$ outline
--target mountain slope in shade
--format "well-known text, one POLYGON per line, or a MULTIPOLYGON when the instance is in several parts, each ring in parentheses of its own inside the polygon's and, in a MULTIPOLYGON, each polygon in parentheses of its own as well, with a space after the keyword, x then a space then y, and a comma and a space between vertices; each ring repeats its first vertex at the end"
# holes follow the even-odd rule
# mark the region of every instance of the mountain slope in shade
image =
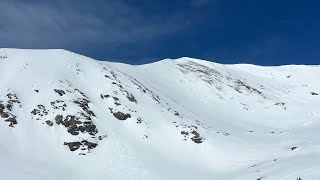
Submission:
POLYGON ((320 66, 293 65, 274 67, 264 67, 244 64, 224 65, 190 58, 168 59, 149 64, 136 66, 94 60, 65 50, 36 50, 0 49, 0 157, 1 161, 0 170, 3 179, 43 179, 47 180, 64 179, 190 179, 291 179, 319 179, 320 145, 319 135, 320 121, 320 66))

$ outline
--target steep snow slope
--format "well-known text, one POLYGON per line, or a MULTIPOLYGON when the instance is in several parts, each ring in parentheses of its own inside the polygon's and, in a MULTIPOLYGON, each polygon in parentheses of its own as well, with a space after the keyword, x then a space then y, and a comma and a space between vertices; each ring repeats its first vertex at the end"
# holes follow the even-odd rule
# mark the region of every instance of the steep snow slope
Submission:
POLYGON ((224 65, 190 58, 168 59, 154 63, 138 66, 98 61, 63 50, 34 50, 0 49, 0 157, 2 161, 0 171, 3 179, 167 179, 298 179, 319 179, 320 145, 319 135, 320 121, 320 82, 320 66, 307 66, 295 65, 275 67, 263 67, 243 64, 235 65, 224 65))

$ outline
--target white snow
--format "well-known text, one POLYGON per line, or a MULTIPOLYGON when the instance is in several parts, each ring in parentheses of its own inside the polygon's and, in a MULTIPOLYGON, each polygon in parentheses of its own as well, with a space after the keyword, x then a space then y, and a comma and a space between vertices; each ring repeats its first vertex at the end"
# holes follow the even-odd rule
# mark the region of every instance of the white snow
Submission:
POLYGON ((320 130, 320 66, 291 65, 274 67, 266 67, 244 64, 226 65, 190 58, 168 59, 153 63, 137 66, 96 60, 63 50, 42 50, 0 49, 0 103, 5 104, 10 100, 8 94, 14 94, 21 103, 13 102, 12 109, 5 108, 4 112, 9 112, 18 122, 10 128, 10 123, 5 121, 8 117, 0 117, 0 169, 1 179, 47 180, 66 179, 72 180, 103 179, 171 180, 182 179, 186 180, 237 179, 283 179, 294 180, 300 177, 304 179, 320 179, 320 130), (70 134, 65 126, 57 124, 55 118, 59 113, 65 117, 70 114, 79 117, 81 121, 86 121, 82 114, 87 112, 73 101, 87 98, 89 110, 95 114, 90 121, 96 126, 98 133, 93 135, 82 131, 77 135, 70 134), (85 140, 98 144, 97 148, 71 151, 64 143, 85 140), (130 113, 131 117, 123 121, 116 119, 112 112, 130 113), (192 129, 201 135, 203 142, 198 144, 192 141, 192 129), (131 93, 137 102, 130 101, 127 97, 131 93), (35 115, 31 113, 33 109, 39 109, 40 114, 35 115), (65 94, 61 96, 53 90, 63 90, 65 94), (47 119, 54 123, 52 127, 46 124, 47 119), (189 132, 185 138, 182 131, 189 132), (103 99, 101 95, 111 96, 103 99), (63 104, 66 104, 66 109, 62 110, 63 104), (58 100, 55 107, 52 103, 58 100), (43 105, 45 110, 37 106, 43 105))

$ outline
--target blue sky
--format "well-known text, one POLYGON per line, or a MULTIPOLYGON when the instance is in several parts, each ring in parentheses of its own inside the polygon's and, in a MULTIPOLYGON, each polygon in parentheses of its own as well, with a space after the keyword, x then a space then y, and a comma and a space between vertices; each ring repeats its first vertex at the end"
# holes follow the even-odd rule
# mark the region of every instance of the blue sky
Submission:
POLYGON ((61 48, 69 50, 97 59, 118 61, 133 64, 147 63, 166 58, 193 57, 223 63, 249 63, 263 65, 301 64, 320 64, 320 1, 316 0, 185 0, 97 0, 93 1, 83 0, 40 0, 0 0, 0 47, 23 48, 61 48))

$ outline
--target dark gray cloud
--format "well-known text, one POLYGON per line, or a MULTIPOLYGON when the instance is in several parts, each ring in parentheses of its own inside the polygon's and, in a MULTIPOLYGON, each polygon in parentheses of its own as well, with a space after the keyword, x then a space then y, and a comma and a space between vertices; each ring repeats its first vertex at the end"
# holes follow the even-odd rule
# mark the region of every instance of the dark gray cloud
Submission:
POLYGON ((188 19, 182 12, 176 12, 158 15, 156 14, 147 16, 134 7, 120 0, 114 1, 108 0, 95 3, 82 1, 70 3, 72 1, 57 1, 54 3, 38 3, 30 1, 22 1, 15 0, 11 1, 0 1, 0 17, 1 21, 0 30, 0 47, 19 47, 38 48, 65 47, 88 43, 128 43, 140 40, 145 40, 178 31, 188 26, 188 19))

